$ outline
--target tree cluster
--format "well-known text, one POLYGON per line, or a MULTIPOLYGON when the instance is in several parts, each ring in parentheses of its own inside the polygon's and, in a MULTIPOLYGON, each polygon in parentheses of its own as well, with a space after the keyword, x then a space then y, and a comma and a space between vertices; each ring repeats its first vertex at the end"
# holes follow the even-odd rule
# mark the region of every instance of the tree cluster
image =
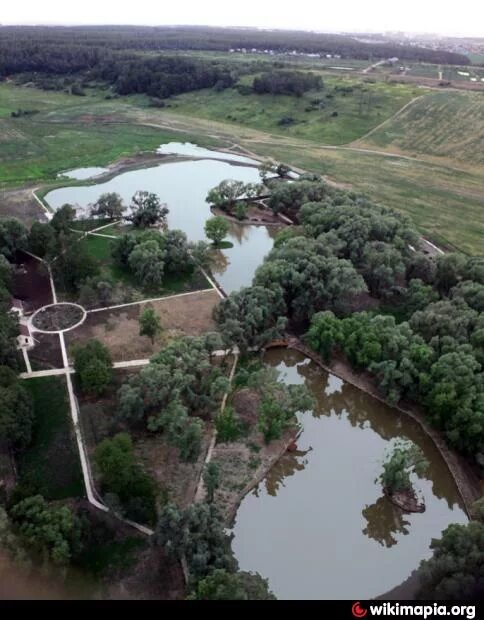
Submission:
POLYGON ((140 285, 147 289, 159 289, 167 276, 188 274, 195 269, 195 259, 191 256, 190 247, 185 233, 179 230, 167 230, 163 232, 153 230, 144 232, 140 234, 127 233, 114 240, 112 246, 112 254, 115 261, 118 266, 133 273, 140 285))
POLYGON ((107 348, 99 340, 90 340, 84 345, 78 345, 73 348, 74 366, 81 390, 86 394, 94 395, 98 396, 104 393, 112 380, 112 363, 111 356, 107 348))
POLYGON ((156 543, 164 548, 169 555, 180 560, 185 560, 188 568, 192 592, 189 598, 193 600, 275 600, 274 596, 268 587, 268 583, 258 573, 254 574, 240 571, 230 546, 230 539, 224 532, 222 520, 213 504, 198 503, 190 506, 181 512, 174 504, 167 504, 160 515, 155 534, 156 543))
POLYGON ((81 523, 71 509, 67 506, 48 504, 40 494, 22 500, 12 507, 9 514, 17 534, 22 542, 30 551, 39 563, 45 563, 49 561, 58 566, 65 566, 70 563, 73 556, 79 552, 81 544, 81 523))
POLYGON ((34 419, 34 413, 32 400, 28 391, 17 377, 16 372, 7 366, 0 366, 0 441, 6 442, 8 446, 18 451, 25 449, 30 443, 32 438, 32 430, 34 419))
POLYGON ((228 385, 228 381, 221 367, 212 363, 213 352, 222 346, 218 334, 207 334, 202 337, 184 337, 170 343, 151 359, 150 365, 144 368, 121 387, 118 393, 118 410, 120 418, 134 424, 144 424, 151 432, 163 431, 168 441, 179 448, 181 459, 188 461, 196 460, 200 451, 203 434, 203 421, 199 418, 213 415, 228 385))
POLYGON ((427 470, 428 464, 421 449, 415 444, 411 443, 400 442, 393 446, 391 452, 387 457, 383 464, 383 471, 379 479, 385 491, 390 495, 403 491, 408 491, 412 489, 412 483, 410 477, 412 473, 422 474, 427 470))
POLYGON ((421 562, 419 570, 420 586, 416 596, 417 600, 450 601, 468 600, 473 601, 482 600, 484 596, 484 538, 483 503, 481 498, 474 505, 475 520, 465 524, 451 524, 442 533, 440 538, 432 540, 431 545, 433 556, 429 559, 421 562))
POLYGON ((119 433, 112 438, 103 440, 96 448, 95 461, 101 475, 103 495, 111 508, 137 522, 154 523, 156 516, 156 487, 152 478, 140 468, 136 460, 131 436, 127 433, 119 433))
MULTIPOLYGON (((332 312, 324 311, 313 316, 307 339, 310 345, 329 360, 336 347, 340 349, 355 366, 368 370, 375 375, 379 387, 392 404, 403 398, 424 404, 429 421, 442 430, 450 444, 484 464, 484 330, 484 315, 467 304, 462 297, 464 291, 471 303, 478 304, 481 282, 465 280, 450 289, 449 296, 428 305, 414 313, 408 322, 397 323, 393 316, 375 315, 364 312, 339 320, 332 312)), ((483 260, 466 259, 471 264, 473 277, 480 277, 478 268, 483 260)), ((448 257, 438 260, 437 271, 441 268, 440 261, 447 263, 448 257)))

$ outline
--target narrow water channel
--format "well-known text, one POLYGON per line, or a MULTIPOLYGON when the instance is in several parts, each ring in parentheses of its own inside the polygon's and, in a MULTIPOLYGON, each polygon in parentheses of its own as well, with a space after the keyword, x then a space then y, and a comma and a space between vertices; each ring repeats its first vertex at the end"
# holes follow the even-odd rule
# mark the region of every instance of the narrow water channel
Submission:
POLYGON ((238 511, 234 527, 233 549, 242 569, 261 572, 279 599, 368 599, 382 594, 404 581, 423 559, 430 556, 429 544, 449 523, 465 523, 467 518, 453 479, 438 451, 416 422, 336 377, 327 373, 300 353, 284 349, 267 351, 265 362, 280 371, 282 380, 290 384, 305 384, 315 398, 315 409, 300 416, 304 429, 298 441, 298 450, 283 457, 256 489, 244 498, 238 511), (421 514, 404 514, 383 496, 380 484, 376 482, 386 450, 397 438, 410 439, 421 447, 430 464, 428 474, 414 480, 415 487, 424 495, 427 510, 421 514))

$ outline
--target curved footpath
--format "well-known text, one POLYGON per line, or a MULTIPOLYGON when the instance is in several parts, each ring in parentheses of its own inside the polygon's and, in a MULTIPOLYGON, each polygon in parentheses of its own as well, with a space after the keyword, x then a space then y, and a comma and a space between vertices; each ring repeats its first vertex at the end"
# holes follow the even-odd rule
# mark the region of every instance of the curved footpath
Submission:
MULTIPOLYGON (((472 519, 472 504, 481 497, 481 484, 477 475, 470 465, 463 458, 447 445, 441 433, 429 425, 422 412, 415 407, 397 405, 393 408, 415 420, 434 443, 451 473, 463 502, 468 517, 472 519)), ((360 373, 355 372, 348 363, 342 360, 333 360, 330 364, 326 364, 319 354, 311 350, 297 338, 286 338, 269 344, 266 348, 284 347, 296 350, 309 358, 326 371, 351 384, 387 405, 388 403, 377 389, 372 380, 360 373)))

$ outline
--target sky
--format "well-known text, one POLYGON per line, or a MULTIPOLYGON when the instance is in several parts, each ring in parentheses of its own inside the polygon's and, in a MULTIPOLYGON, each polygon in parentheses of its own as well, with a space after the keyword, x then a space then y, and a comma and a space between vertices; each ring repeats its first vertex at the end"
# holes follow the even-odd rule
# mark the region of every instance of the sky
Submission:
POLYGON ((416 33, 432 33, 462 36, 484 37, 484 0, 464 0, 458 3, 444 0, 407 0, 400 2, 389 0, 301 0, 291 3, 280 0, 244 0, 240 1, 220 0, 136 0, 130 3, 119 0, 86 0, 71 2, 64 0, 25 0, 21 2, 7 2, 3 0, 0 12, 0 24, 121 24, 144 25, 177 25, 250 26, 262 28, 299 29, 327 32, 368 32, 401 31, 416 33))

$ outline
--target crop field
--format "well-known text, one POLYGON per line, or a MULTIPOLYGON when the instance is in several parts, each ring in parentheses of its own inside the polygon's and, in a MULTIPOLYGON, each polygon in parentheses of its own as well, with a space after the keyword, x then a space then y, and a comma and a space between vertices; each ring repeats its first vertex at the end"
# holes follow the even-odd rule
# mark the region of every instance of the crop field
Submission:
POLYGON ((443 67, 443 79, 455 82, 466 82, 473 81, 484 82, 484 67, 466 66, 464 67, 448 66, 443 67))
POLYGON ((484 165, 483 137, 484 133, 484 95, 479 93, 446 92, 428 94, 414 102, 403 111, 361 141, 361 145, 367 145, 372 148, 377 147, 391 151, 399 151, 411 154, 422 154, 464 161, 474 165, 484 165))
POLYGON ((228 55, 224 52, 208 51, 197 51, 179 51, 180 55, 207 60, 220 60, 225 62, 229 61, 235 63, 263 63, 267 64, 268 68, 275 63, 283 63, 284 67, 289 66, 292 68, 309 68, 313 69, 322 68, 343 68, 356 70, 360 70, 366 67, 371 63, 367 60, 348 58, 318 58, 300 55, 282 54, 265 54, 233 52, 228 55))
MULTIPOLYGON (((170 105, 171 111, 248 126, 258 129, 313 141, 324 144, 345 144, 357 139, 395 113, 418 93, 416 87, 392 83, 372 83, 359 79, 329 76, 323 75, 324 88, 320 91, 311 91, 300 97, 263 94, 242 95, 235 89, 227 89, 222 92, 207 89, 177 96, 170 105)), ((252 81, 252 77, 244 77, 243 82, 252 81)))
POLYGON ((256 151, 305 169, 327 175, 333 180, 344 183, 365 194, 377 202, 392 207, 410 216, 420 231, 430 237, 434 242, 472 254, 483 255, 484 243, 484 177, 481 173, 461 171, 425 162, 341 149, 284 145, 280 143, 252 143, 252 148, 256 151))

